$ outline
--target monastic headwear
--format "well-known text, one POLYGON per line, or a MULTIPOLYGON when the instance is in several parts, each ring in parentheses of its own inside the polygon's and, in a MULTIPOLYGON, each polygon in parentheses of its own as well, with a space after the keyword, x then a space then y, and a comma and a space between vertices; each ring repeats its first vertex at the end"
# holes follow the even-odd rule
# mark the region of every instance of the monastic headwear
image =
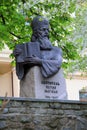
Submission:
POLYGON ((33 30, 39 29, 41 27, 45 26, 49 26, 49 21, 45 18, 41 16, 38 16, 34 18, 31 24, 31 26, 33 30))

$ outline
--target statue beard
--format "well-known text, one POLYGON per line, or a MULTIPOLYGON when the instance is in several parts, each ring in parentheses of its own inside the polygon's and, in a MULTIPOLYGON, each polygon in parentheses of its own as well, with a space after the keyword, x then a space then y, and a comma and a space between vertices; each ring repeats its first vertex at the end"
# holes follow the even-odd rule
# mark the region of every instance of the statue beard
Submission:
POLYGON ((49 36, 48 35, 44 35, 44 36, 39 34, 38 36, 37 33, 34 33, 31 38, 31 41, 34 42, 39 42, 40 44, 41 51, 42 50, 51 50, 52 49, 52 45, 49 39, 49 36))
POLYGON ((39 37, 38 40, 39 41, 41 50, 51 50, 52 49, 52 45, 48 37, 39 37))

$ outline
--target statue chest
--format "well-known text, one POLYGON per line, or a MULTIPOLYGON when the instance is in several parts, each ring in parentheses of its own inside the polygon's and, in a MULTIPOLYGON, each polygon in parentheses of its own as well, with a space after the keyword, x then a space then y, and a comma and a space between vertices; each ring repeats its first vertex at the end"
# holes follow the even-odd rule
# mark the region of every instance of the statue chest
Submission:
POLYGON ((46 60, 55 59, 55 57, 56 55, 54 50, 53 49, 51 50, 43 50, 41 51, 41 55, 42 59, 46 59, 44 60, 48 59, 46 60))

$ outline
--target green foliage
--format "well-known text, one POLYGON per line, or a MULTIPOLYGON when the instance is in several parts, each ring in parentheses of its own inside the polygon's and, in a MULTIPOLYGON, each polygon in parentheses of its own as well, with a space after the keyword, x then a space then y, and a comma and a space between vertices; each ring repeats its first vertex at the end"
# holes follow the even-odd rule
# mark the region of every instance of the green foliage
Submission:
POLYGON ((0 100, 0 107, 2 104, 2 100, 0 100))
MULTIPOLYGON (((31 22, 34 16, 38 15, 42 15, 48 18, 50 22, 50 39, 54 46, 55 45, 56 45, 62 48, 63 52, 63 59, 64 57, 63 67, 67 69, 65 70, 71 70, 72 66, 77 64, 77 62, 81 61, 81 56, 80 52, 82 48, 82 43, 84 40, 84 38, 78 35, 82 28, 80 27, 80 23, 81 25, 84 24, 85 26, 85 22, 81 19, 80 20, 81 16, 83 18, 85 16, 82 16, 81 12, 86 12, 87 2, 83 4, 82 2, 77 3, 77 1, 75 0, 30 0, 1 0, 0 3, 0 46, 0 50, 3 48, 5 44, 11 49, 13 50, 16 44, 22 43, 30 41, 31 36, 32 32, 31 27, 31 22), (84 9, 82 10, 81 11, 79 7, 80 6, 83 6, 84 9), (75 17, 71 17, 73 16, 74 13, 75 15, 75 17), (79 6, 78 6, 77 5, 79 4, 79 6)), ((78 65, 79 70, 84 68, 78 65)), ((86 68, 86 66, 83 67, 86 68)))
POLYGON ((72 64, 70 68, 73 70, 71 71, 75 70, 73 71, 77 70, 85 72, 86 75, 87 73, 87 54, 86 52, 86 56, 85 53, 87 49, 87 1, 78 0, 79 2, 80 3, 76 6, 75 17, 74 23, 75 25, 74 33, 70 36, 72 40, 72 41, 77 48, 76 50, 79 55, 74 62, 74 64, 72 60, 72 64))

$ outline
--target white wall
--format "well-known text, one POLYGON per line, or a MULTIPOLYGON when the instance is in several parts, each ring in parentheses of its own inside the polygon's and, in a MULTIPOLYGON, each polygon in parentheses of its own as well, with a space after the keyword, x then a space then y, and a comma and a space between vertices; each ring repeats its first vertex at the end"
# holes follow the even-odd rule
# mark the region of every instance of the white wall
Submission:
POLYGON ((68 95, 68 99, 71 100, 79 100, 79 90, 83 88, 81 87, 83 87, 87 86, 87 79, 66 79, 66 83, 68 95))
POLYGON ((7 96, 12 96, 12 83, 11 76, 11 72, 8 72, 8 73, 1 75, 0 76, 0 96, 5 96, 7 92, 7 96))
POLYGON ((20 95, 20 83, 17 77, 15 69, 13 69, 13 85, 14 97, 19 97, 20 95))

